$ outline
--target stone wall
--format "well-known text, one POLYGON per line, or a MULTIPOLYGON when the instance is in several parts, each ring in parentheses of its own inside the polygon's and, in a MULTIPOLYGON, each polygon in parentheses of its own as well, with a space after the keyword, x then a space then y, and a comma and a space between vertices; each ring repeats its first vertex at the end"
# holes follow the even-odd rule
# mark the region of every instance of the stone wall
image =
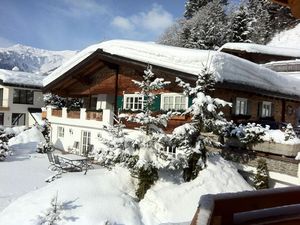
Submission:
POLYGON ((264 159, 266 160, 269 171, 271 171, 285 174, 290 175, 296 177, 298 176, 298 161, 292 158, 287 158, 279 156, 265 154, 263 153, 249 151, 245 150, 231 149, 223 149, 222 152, 222 156, 227 160, 255 167, 257 167, 257 161, 260 159, 264 159))

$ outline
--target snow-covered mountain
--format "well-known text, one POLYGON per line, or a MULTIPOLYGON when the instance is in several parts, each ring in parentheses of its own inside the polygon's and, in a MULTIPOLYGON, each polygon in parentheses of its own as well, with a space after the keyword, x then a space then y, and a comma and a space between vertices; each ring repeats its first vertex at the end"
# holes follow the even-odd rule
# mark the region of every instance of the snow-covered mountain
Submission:
POLYGON ((62 51, 52 51, 41 49, 35 48, 18 44, 7 48, 0 48, 0 69, 5 69, 9 70, 16 69, 16 67, 21 71, 35 73, 44 74, 48 74, 59 66, 71 57, 75 55, 77 51, 68 51, 70 50, 62 51))
POLYGON ((294 28, 277 33, 274 37, 267 45, 277 47, 291 48, 295 48, 300 49, 300 24, 299 24, 294 27, 294 28))

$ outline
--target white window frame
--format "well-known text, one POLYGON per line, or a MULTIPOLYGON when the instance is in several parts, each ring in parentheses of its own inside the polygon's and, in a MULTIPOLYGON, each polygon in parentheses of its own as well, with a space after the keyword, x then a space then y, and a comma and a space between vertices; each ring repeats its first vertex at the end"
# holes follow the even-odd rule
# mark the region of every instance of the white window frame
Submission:
POLYGON ((81 154, 85 154, 87 152, 88 148, 91 143, 91 132, 86 130, 82 130, 81 133, 81 154))
POLYGON ((64 138, 64 135, 65 131, 64 133, 64 127, 60 126, 57 127, 57 132, 58 138, 64 138))
POLYGON ((140 94, 124 94, 123 105, 123 109, 128 110, 130 110, 135 111, 144 109, 144 96, 140 94), (133 108, 131 108, 127 107, 127 102, 129 98, 142 98, 140 104, 141 102, 142 108, 140 109, 135 107, 135 103, 133 100, 133 108))
POLYGON ((261 117, 271 117, 272 115, 272 102, 267 101, 263 101, 262 103, 261 112, 261 117), (265 106, 269 107, 269 109, 266 109, 265 106))
POLYGON ((188 107, 188 96, 185 95, 181 93, 163 93, 162 95, 161 93, 161 98, 160 109, 163 110, 186 110, 188 107), (175 102, 177 96, 181 97, 185 97, 185 104, 184 108, 176 109, 175 108, 176 100, 175 102), (165 109, 164 104, 165 106, 165 97, 173 97, 173 101, 171 109, 165 109))
POLYGON ((238 115, 247 115, 248 107, 248 100, 247 98, 243 98, 237 97, 235 103, 235 114, 238 115), (243 104, 243 108, 242 110, 242 106, 243 104))

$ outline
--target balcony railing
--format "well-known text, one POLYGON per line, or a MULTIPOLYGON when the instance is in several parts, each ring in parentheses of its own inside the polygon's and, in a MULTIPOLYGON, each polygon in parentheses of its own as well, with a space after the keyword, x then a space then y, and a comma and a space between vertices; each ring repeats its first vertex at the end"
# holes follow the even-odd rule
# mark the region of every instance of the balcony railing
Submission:
POLYGON ((51 122, 59 123, 72 124, 80 124, 84 126, 97 126, 101 124, 95 124, 93 121, 101 122, 112 125, 113 123, 113 111, 108 109, 104 109, 103 111, 98 111, 100 110, 94 111, 87 110, 84 108, 79 109, 81 110, 67 110, 67 108, 57 109, 55 109, 47 108, 47 117, 50 123, 51 122))
POLYGON ((71 111, 67 111, 67 118, 80 119, 80 111, 78 110, 75 110, 71 111))
POLYGON ((102 121, 103 113, 98 111, 87 111, 86 114, 86 118, 87 120, 91 120, 102 121))
POLYGON ((62 110, 60 109, 52 109, 52 116, 58 117, 62 117, 62 110))

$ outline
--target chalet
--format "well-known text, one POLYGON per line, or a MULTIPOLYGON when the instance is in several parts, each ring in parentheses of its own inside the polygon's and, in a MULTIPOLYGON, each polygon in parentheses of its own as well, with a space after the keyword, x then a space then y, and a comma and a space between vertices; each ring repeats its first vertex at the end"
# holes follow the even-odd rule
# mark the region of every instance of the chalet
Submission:
MULTIPOLYGON (((300 80, 295 78, 282 75, 263 66, 230 54, 222 52, 187 49, 150 43, 133 41, 113 40, 90 46, 79 53, 43 80, 45 92, 51 92, 62 96, 83 98, 85 107, 77 111, 65 109, 47 109, 47 117, 52 125, 52 141, 57 148, 64 149, 75 147, 82 151, 86 150, 87 146, 97 141, 99 134, 99 128, 104 124, 113 124, 115 120, 115 115, 123 111, 136 111, 143 108, 143 96, 137 94, 138 88, 133 84, 132 79, 140 80, 147 65, 151 64, 156 76, 171 81, 171 85, 158 95, 154 108, 155 111, 174 110, 184 110, 191 104, 192 100, 185 96, 175 82, 176 77, 191 82, 195 81, 197 75, 205 66, 214 71, 217 81, 216 89, 212 95, 233 103, 233 108, 228 107, 223 110, 227 119, 238 122, 249 121, 272 121, 274 126, 281 122, 287 122, 296 125, 298 120, 296 112, 300 105, 300 80)), ((170 120, 167 130, 171 130, 175 127, 186 122, 184 116, 170 120)))
POLYGON ((41 112, 41 108, 43 104, 42 81, 44 77, 35 74, 23 72, 0 69, 0 125, 7 127, 24 125, 27 126, 32 126, 40 116, 41 112))

